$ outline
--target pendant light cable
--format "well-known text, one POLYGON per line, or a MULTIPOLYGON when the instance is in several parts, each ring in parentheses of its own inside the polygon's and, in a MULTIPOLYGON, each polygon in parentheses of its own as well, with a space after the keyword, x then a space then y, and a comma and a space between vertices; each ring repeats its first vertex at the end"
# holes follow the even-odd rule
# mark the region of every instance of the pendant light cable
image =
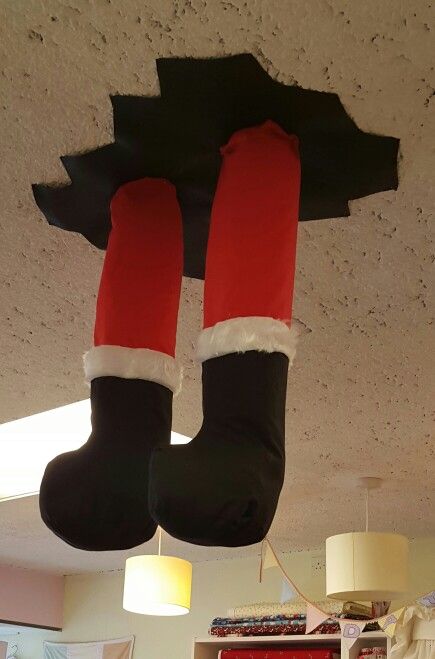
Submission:
POLYGON ((158 528, 158 556, 161 556, 162 535, 162 530, 160 526, 158 528))
POLYGON ((366 532, 368 532, 369 526, 369 488, 366 488, 366 532))

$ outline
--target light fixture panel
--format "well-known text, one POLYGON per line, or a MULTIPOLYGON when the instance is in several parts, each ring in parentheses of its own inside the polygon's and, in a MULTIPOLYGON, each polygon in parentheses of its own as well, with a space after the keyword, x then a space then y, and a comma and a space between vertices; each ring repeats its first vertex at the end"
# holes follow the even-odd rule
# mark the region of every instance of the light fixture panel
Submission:
MULTIPOLYGON (((91 432, 90 415, 90 400, 86 399, 81 401, 6 423, 0 425, 0 501, 38 494, 46 464, 59 454, 79 448, 88 438, 91 432)), ((183 444, 192 441, 186 436, 172 432, 171 444, 183 444)))

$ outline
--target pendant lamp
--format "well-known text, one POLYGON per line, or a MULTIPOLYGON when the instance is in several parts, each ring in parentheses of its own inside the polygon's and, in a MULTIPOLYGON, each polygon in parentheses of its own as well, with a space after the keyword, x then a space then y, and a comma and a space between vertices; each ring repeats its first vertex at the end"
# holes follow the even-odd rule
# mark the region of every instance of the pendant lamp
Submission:
POLYGON ((192 576, 192 563, 176 557, 161 555, 161 528, 158 532, 159 542, 158 555, 141 555, 126 559, 124 587, 123 608, 128 611, 145 615, 162 616, 175 616, 188 614, 190 609, 192 576))
POLYGON ((403 597, 407 593, 409 575, 408 556, 409 552, 408 539, 401 534, 368 532, 368 511, 369 491, 381 487, 381 479, 370 477, 363 477, 360 482, 366 491, 366 532, 346 533, 329 537, 326 541, 326 564, 327 596, 333 599, 359 601, 389 601, 403 597))

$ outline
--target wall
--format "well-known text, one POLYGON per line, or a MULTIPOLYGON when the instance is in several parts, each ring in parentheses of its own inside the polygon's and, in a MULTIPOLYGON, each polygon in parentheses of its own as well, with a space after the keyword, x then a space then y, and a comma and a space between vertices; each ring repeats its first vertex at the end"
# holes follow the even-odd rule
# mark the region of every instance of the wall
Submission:
MULTIPOLYGON (((20 648, 19 659, 42 659, 42 639, 72 641, 96 640, 135 634, 135 659, 189 659, 193 636, 206 636, 209 623, 214 616, 225 615, 228 608, 241 603, 278 600, 280 593, 281 581, 273 570, 269 571, 265 583, 258 584, 258 559, 248 559, 203 562, 194 565, 194 573, 191 614, 180 618, 151 618, 128 613, 122 610, 123 573, 74 576, 66 578, 66 592, 64 616, 65 624, 63 633, 35 631, 22 634, 15 639, 20 648)), ((283 562, 304 593, 314 599, 324 597, 324 569, 318 552, 301 552, 286 556, 283 562)), ((427 592, 435 587, 435 538, 411 542, 411 583, 413 596, 427 592)))
POLYGON ((33 570, 26 570, 0 566, 0 620, 20 624, 62 629, 63 623, 64 577, 33 570))

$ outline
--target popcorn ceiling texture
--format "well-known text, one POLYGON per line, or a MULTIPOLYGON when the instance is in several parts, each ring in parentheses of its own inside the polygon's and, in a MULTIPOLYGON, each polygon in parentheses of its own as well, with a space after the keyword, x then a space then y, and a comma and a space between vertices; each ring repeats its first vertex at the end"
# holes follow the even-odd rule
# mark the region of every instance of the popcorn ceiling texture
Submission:
MULTIPOLYGON (((111 142, 110 93, 157 94, 156 56, 212 56, 251 51, 271 75, 284 83, 338 93, 350 115, 364 131, 400 137, 399 189, 351 202, 351 218, 300 224, 297 279, 294 314, 307 328, 290 374, 287 404, 287 477, 272 535, 278 550, 321 546, 329 534, 363 528, 363 499, 353 488, 355 477, 373 474, 387 478, 384 490, 373 496, 372 529, 401 531, 412 536, 435 534, 433 409, 434 393, 433 275, 435 258, 433 240, 435 137, 434 9, 430 0, 358 1, 216 0, 4 0, 0 5, 0 302, 0 421, 6 421, 81 399, 89 394, 83 382, 81 354, 91 345, 95 298, 103 255, 80 237, 48 227, 32 201, 31 182, 67 180, 57 156, 111 142)), ((66 572, 121 567, 126 554, 87 554, 66 547, 46 530, 39 520, 35 498, 2 504, 0 519, 0 562, 48 567, 66 572)), ((200 424, 200 371, 193 362, 194 344, 201 327, 202 282, 185 279, 179 329, 179 356, 185 364, 184 390, 175 403, 174 430, 193 436, 200 424)), ((196 558, 217 558, 259 551, 188 548, 172 543, 173 551, 196 558)))

